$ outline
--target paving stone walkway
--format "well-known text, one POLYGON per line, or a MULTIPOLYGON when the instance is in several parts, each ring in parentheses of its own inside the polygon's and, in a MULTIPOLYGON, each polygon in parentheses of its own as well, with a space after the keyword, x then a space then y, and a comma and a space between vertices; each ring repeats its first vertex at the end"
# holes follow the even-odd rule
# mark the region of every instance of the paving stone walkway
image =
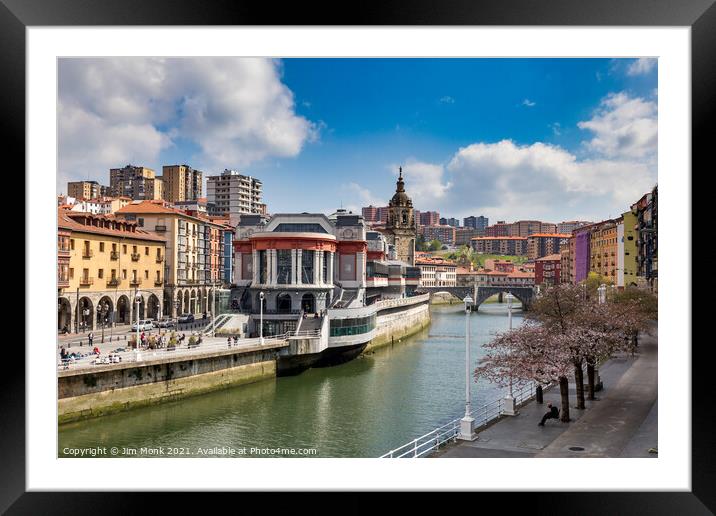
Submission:
MULTIPOLYGON (((559 388, 554 387, 544 393, 544 405, 532 401, 519 409, 519 415, 512 417, 506 416, 480 433, 477 441, 460 441, 435 453, 432 457, 466 457, 470 458, 517 457, 656 457, 657 453, 650 453, 649 449, 656 449, 658 441, 657 351, 658 347, 656 327, 651 333, 640 337, 639 354, 634 357, 627 355, 616 356, 601 367, 599 372, 605 388, 597 394, 597 401, 586 401, 586 410, 578 410, 570 405, 571 422, 565 423, 549 419, 544 427, 537 426, 550 401, 560 407, 559 388)), ((570 383, 570 403, 575 404, 575 386, 570 383)))

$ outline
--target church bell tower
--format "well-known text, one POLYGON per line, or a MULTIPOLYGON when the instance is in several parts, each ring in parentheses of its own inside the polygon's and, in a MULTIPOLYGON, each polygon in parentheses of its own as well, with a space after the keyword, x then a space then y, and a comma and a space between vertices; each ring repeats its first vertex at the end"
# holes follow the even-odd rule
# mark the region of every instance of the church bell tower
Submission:
POLYGON ((417 230, 412 201, 405 192, 405 186, 402 174, 402 167, 399 168, 399 176, 396 186, 396 191, 389 203, 389 207, 388 222, 386 227, 391 233, 398 260, 403 261, 414 267, 415 255, 415 243, 417 230))

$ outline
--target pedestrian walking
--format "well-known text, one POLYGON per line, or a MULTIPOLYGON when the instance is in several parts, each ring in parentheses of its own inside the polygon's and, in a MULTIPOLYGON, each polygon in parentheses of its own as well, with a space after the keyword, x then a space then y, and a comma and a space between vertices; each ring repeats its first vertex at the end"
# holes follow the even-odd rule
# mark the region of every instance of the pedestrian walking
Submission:
POLYGON ((93 343, 93 339, 94 337, 93 332, 91 332, 88 334, 88 338, 89 346, 91 347, 93 343))
POLYGON ((227 343, 229 348, 231 347, 232 341, 230 336, 228 337, 227 338, 227 343))
POLYGON ((548 419, 559 419, 559 410, 550 403, 548 405, 549 410, 543 417, 538 426, 545 426, 545 421, 548 419))

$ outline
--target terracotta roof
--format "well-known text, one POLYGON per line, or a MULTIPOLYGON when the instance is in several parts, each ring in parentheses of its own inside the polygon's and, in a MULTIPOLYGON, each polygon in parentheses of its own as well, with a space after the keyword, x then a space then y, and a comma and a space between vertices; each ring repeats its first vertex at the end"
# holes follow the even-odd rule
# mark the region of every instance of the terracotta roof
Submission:
POLYGON ((529 234, 528 238, 535 237, 544 237, 563 238, 568 238, 572 236, 570 234, 548 233, 535 233, 530 235, 529 234))
MULTIPOLYGON (((95 214, 80 212, 70 212, 66 210, 58 209, 58 228, 67 229, 76 232, 105 235, 109 236, 161 242, 166 242, 166 238, 160 236, 137 228, 133 231, 128 231, 119 229, 115 229, 86 225, 74 219, 85 217, 103 220, 114 220, 114 218, 95 214)), ((122 224, 128 224, 136 227, 136 223, 123 221, 122 224)))
POLYGON ((527 237, 504 236, 485 236, 483 237, 474 237, 470 239, 472 240, 527 240, 527 237))
POLYGON ((527 278, 534 278, 535 274, 532 272, 515 271, 508 274, 508 277, 527 278))
POLYGON ((561 255, 559 254, 551 254, 538 259, 536 260, 539 261, 557 261, 561 260, 561 255))
POLYGON ((140 202, 133 202, 120 209, 115 212, 117 214, 158 214, 177 215, 203 222, 213 223, 211 224, 222 225, 208 219, 208 215, 204 214, 191 215, 180 209, 170 207, 166 201, 156 200, 145 200, 140 202))

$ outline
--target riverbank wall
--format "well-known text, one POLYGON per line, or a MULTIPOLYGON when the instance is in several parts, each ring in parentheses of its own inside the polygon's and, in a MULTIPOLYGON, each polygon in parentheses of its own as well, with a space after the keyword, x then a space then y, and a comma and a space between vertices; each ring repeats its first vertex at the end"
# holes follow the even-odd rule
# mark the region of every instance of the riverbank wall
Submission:
POLYGON ((60 424, 96 417, 221 389, 254 382, 276 376, 276 358, 281 348, 286 347, 287 343, 275 343, 238 350, 222 350, 178 358, 172 356, 146 360, 140 363, 130 362, 100 366, 91 370, 67 370, 58 372, 58 420, 60 424))
POLYGON ((381 306, 377 314, 377 327, 375 336, 366 346, 364 353, 371 352, 410 336, 429 326, 430 322, 429 294, 412 298, 381 301, 381 306))

